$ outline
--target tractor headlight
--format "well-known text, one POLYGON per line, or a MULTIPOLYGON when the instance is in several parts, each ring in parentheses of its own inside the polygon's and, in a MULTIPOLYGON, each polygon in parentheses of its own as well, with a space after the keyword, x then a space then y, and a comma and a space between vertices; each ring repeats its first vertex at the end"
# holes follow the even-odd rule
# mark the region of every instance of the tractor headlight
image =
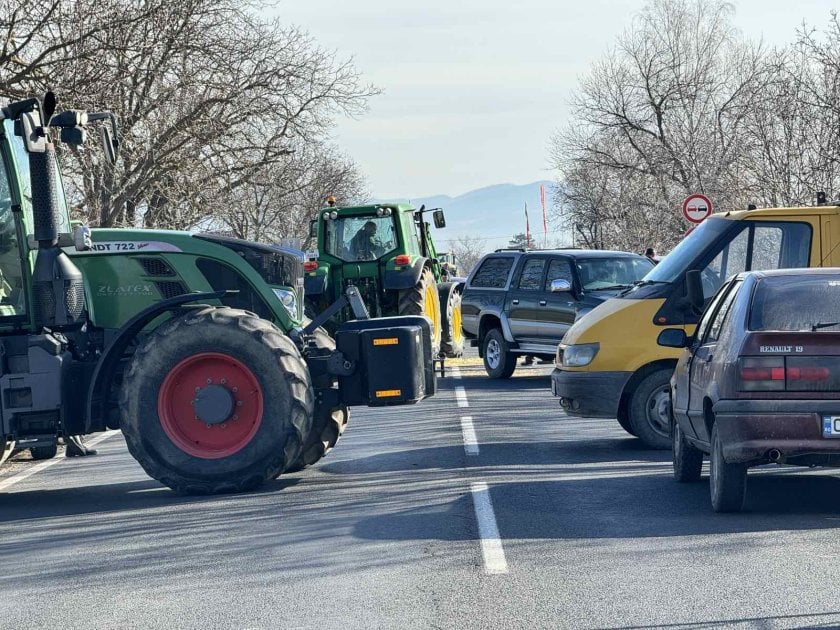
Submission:
POLYGON ((322 214, 324 220, 329 220, 330 218, 330 213, 331 212, 327 211, 322 214))
POLYGON ((272 288, 275 295, 288 312, 293 319, 297 319, 298 313, 297 295, 292 289, 278 288, 272 288))
POLYGON ((332 220, 336 220, 338 217, 338 212, 334 210, 330 212, 330 217, 332 220))
POLYGON ((599 350, 600 343, 589 343, 587 344, 566 345, 563 350, 562 357, 562 365, 565 367, 582 367, 590 364, 593 360, 599 350))

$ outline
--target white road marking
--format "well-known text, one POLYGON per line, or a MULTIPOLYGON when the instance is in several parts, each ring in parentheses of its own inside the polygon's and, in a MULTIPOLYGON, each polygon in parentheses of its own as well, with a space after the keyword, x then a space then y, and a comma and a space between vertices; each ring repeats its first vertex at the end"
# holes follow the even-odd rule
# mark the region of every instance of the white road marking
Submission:
MULTIPOLYGON (((67 459, 66 457, 56 457, 34 465, 26 470, 4 480, 0 481, 0 491, 4 490, 38 473, 67 459)), ((120 431, 112 430, 102 434, 85 442, 86 446, 94 446, 114 435, 120 433, 120 431)))
POLYGON ((477 521, 485 572, 489 574, 504 574, 508 572, 508 568, 487 484, 483 482, 471 483, 471 489, 477 521))
POLYGON ((462 375, 459 368, 458 367, 454 367, 450 369, 451 375, 451 376, 456 379, 462 379, 462 375))
POLYGON ((465 388, 461 386, 455 387, 455 394, 458 407, 464 408, 469 407, 469 404, 466 393, 465 388))
POLYGON ((463 437, 464 448, 467 455, 479 455, 479 446, 475 430, 471 416, 461 416, 461 423, 463 437))

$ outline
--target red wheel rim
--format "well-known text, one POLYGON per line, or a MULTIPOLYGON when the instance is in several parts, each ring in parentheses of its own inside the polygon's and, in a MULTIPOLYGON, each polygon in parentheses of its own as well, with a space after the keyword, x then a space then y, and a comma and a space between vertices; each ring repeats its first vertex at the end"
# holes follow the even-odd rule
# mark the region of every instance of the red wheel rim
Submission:
POLYGON ((263 394, 258 380, 247 366, 233 357, 219 353, 201 353, 186 358, 170 370, 160 387, 158 399, 158 413, 163 430, 172 442, 186 454, 205 459, 218 459, 237 453, 249 444, 261 425, 263 413, 263 394), (232 412, 223 420, 215 420, 211 424, 198 418, 195 405, 198 396, 209 385, 218 391, 225 390, 231 398, 232 412))

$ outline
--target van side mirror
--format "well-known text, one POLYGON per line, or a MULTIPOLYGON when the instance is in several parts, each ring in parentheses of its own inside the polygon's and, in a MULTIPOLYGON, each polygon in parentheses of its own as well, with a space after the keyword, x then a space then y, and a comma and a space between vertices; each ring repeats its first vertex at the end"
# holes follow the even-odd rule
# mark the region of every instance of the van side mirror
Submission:
POLYGON ((701 271, 697 270, 690 270, 686 272, 685 280, 686 288, 686 297, 688 305, 694 309, 698 313, 702 312, 705 300, 704 300, 701 271))
POLYGON ((676 328, 669 328, 661 331, 657 339, 657 344, 664 347, 679 348, 684 348, 688 346, 689 339, 684 330, 676 328))
POLYGON ((435 210, 433 213, 433 218, 434 224, 437 229, 446 228, 446 223, 445 218, 443 210, 435 210))
POLYGON ((570 292, 572 289, 571 283, 567 280, 563 279, 553 279, 550 284, 550 288, 551 292, 570 292))
POLYGON ((317 238, 318 234, 318 219, 312 219, 310 222, 310 231, 309 236, 312 238, 317 238))

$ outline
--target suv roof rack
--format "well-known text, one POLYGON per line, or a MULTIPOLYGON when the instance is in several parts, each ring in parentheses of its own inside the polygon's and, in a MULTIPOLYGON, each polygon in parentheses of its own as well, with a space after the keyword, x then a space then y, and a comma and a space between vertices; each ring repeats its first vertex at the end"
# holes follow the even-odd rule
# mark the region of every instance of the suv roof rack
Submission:
POLYGON ((494 253, 513 251, 518 252, 522 252, 531 251, 520 247, 511 247, 509 248, 501 248, 494 250, 494 253))

